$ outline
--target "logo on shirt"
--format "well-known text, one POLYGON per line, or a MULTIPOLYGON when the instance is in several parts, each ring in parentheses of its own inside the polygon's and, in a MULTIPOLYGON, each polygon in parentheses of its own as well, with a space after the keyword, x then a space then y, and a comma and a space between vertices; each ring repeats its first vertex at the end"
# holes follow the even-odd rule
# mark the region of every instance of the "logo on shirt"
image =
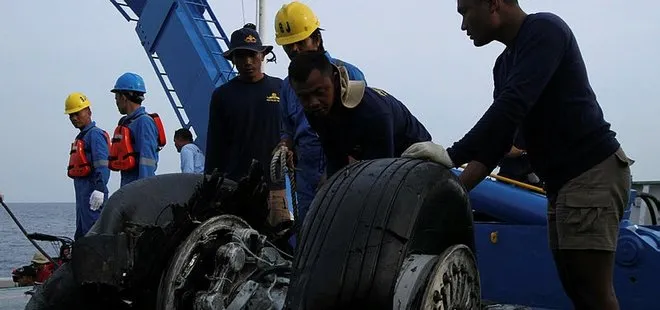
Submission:
POLYGON ((267 96, 266 99, 267 102, 271 102, 278 103, 280 102, 280 98, 277 93, 273 92, 272 91, 271 95, 267 96))
POLYGON ((257 41, 255 37, 251 35, 249 35, 245 38, 245 42, 248 43, 256 43, 256 41, 257 41))

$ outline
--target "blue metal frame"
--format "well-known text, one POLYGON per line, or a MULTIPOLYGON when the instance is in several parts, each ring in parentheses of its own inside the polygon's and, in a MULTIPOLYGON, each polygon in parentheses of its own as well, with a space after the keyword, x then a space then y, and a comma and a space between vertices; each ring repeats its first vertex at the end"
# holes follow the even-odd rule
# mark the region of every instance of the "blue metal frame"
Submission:
MULTIPOLYGON (((564 292, 557 274, 551 252, 548 245, 546 216, 547 200, 545 196, 502 182, 487 178, 470 192, 470 202, 475 215, 475 240, 482 290, 482 299, 508 304, 516 304, 549 309, 571 309, 572 305, 564 292)), ((625 212, 620 226, 615 269, 615 288, 621 309, 660 309, 655 298, 655 287, 660 270, 660 226, 641 226, 632 224, 629 219, 630 209, 633 205, 636 197, 636 191, 632 189, 628 208, 625 212)), ((455 168, 453 172, 458 175, 461 171, 455 168)))
MULTIPOLYGON (((136 31, 153 67, 182 127, 189 128, 196 133, 196 143, 205 153, 209 103, 213 90, 236 76, 233 66, 222 56, 223 52, 220 42, 229 47, 229 40, 213 11, 206 0, 128 0, 121 2, 109 0, 127 21, 136 23, 136 31), (219 36, 214 35, 211 27, 215 27, 219 36), (126 9, 132 11, 138 18, 132 17, 126 9), (192 116, 186 120, 182 112, 192 116), (165 76, 171 81, 172 86, 168 85, 165 76), (204 17, 204 13, 208 13, 209 19, 204 17)), ((290 184, 287 176, 286 181, 287 196, 292 198, 290 184)), ((288 209, 293 212, 291 200, 288 209)))
POLYGON ((206 145, 206 134, 208 119, 208 110, 211 96, 214 89, 233 78, 236 74, 231 63, 222 56, 223 48, 220 43, 230 45, 227 36, 206 0, 127 0, 123 3, 116 0, 109 0, 128 22, 136 21, 136 32, 182 127, 191 128, 196 137, 196 143, 204 152, 206 145), (127 9, 138 17, 131 17, 127 9), (218 32, 219 36, 214 35, 213 28, 218 32), (208 14, 209 18, 204 17, 204 13, 208 14))

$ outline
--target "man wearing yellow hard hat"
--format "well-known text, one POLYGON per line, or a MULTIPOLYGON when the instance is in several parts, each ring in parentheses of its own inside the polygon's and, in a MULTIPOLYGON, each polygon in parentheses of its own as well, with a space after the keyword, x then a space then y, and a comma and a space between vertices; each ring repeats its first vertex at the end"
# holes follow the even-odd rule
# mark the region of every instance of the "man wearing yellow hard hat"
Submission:
MULTIPOLYGON (((297 196, 300 219, 295 219, 302 222, 315 194, 320 181, 325 172, 326 160, 318 135, 310 126, 306 118, 300 101, 290 84, 288 76, 283 82, 280 97, 280 105, 282 112, 282 128, 280 145, 284 145, 294 152, 297 158, 296 180, 297 184, 297 196)), ((366 83, 363 73, 354 65, 332 57, 325 49, 321 34, 320 21, 311 9, 300 1, 294 1, 285 5, 276 13, 275 22, 276 43, 282 47, 290 59, 294 59, 299 53, 309 51, 323 51, 328 58, 334 65, 345 67, 350 80, 360 80, 366 83)))
POLYGON ((108 165, 108 157, 110 140, 108 133, 97 127, 91 117, 90 101, 83 93, 73 92, 65 99, 65 114, 68 114, 72 125, 80 131, 71 145, 67 175, 74 180, 74 186, 76 198, 76 231, 73 238, 77 239, 85 235, 98 218, 103 204, 107 199, 108 193, 107 184, 109 180, 110 172, 108 165))

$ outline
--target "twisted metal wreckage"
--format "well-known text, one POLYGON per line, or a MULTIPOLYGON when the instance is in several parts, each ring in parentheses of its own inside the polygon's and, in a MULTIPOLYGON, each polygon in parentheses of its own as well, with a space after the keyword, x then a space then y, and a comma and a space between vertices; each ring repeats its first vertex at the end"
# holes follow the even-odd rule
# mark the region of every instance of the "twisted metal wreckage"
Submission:
POLYGON ((467 195, 450 170, 426 161, 399 158, 358 162, 337 173, 320 191, 301 232, 301 239, 294 259, 288 240, 292 233, 291 229, 268 227, 266 223, 268 190, 265 185, 263 167, 254 161, 248 176, 236 182, 214 175, 168 174, 138 181, 120 189, 110 197, 99 220, 88 234, 74 243, 72 261, 61 266, 33 295, 25 309, 332 309, 345 308, 368 309, 478 309, 480 301, 479 279, 475 263, 472 218, 467 195))

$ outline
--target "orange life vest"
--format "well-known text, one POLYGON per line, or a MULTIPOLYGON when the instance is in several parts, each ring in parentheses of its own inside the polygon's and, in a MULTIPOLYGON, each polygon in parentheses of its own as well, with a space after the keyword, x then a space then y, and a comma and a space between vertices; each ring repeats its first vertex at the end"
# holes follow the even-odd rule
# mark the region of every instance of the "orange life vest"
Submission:
MULTIPOLYGON (((137 165, 138 153, 134 151, 131 133, 127 123, 119 124, 115 129, 113 136, 109 154, 109 168, 114 171, 129 171, 135 169, 137 165)), ((164 127, 162 121, 157 113, 147 114, 154 120, 158 133, 158 152, 166 145, 166 137, 164 127)))
MULTIPOLYGON (((82 139, 86 132, 81 135, 79 134, 78 136, 71 145, 70 155, 69 160, 67 171, 67 175, 71 178, 75 178, 86 177, 90 175, 92 171, 92 164, 89 162, 85 153, 85 144, 83 139, 82 139)), ((110 147, 110 140, 109 136, 107 132, 103 131, 103 132, 110 147)))

